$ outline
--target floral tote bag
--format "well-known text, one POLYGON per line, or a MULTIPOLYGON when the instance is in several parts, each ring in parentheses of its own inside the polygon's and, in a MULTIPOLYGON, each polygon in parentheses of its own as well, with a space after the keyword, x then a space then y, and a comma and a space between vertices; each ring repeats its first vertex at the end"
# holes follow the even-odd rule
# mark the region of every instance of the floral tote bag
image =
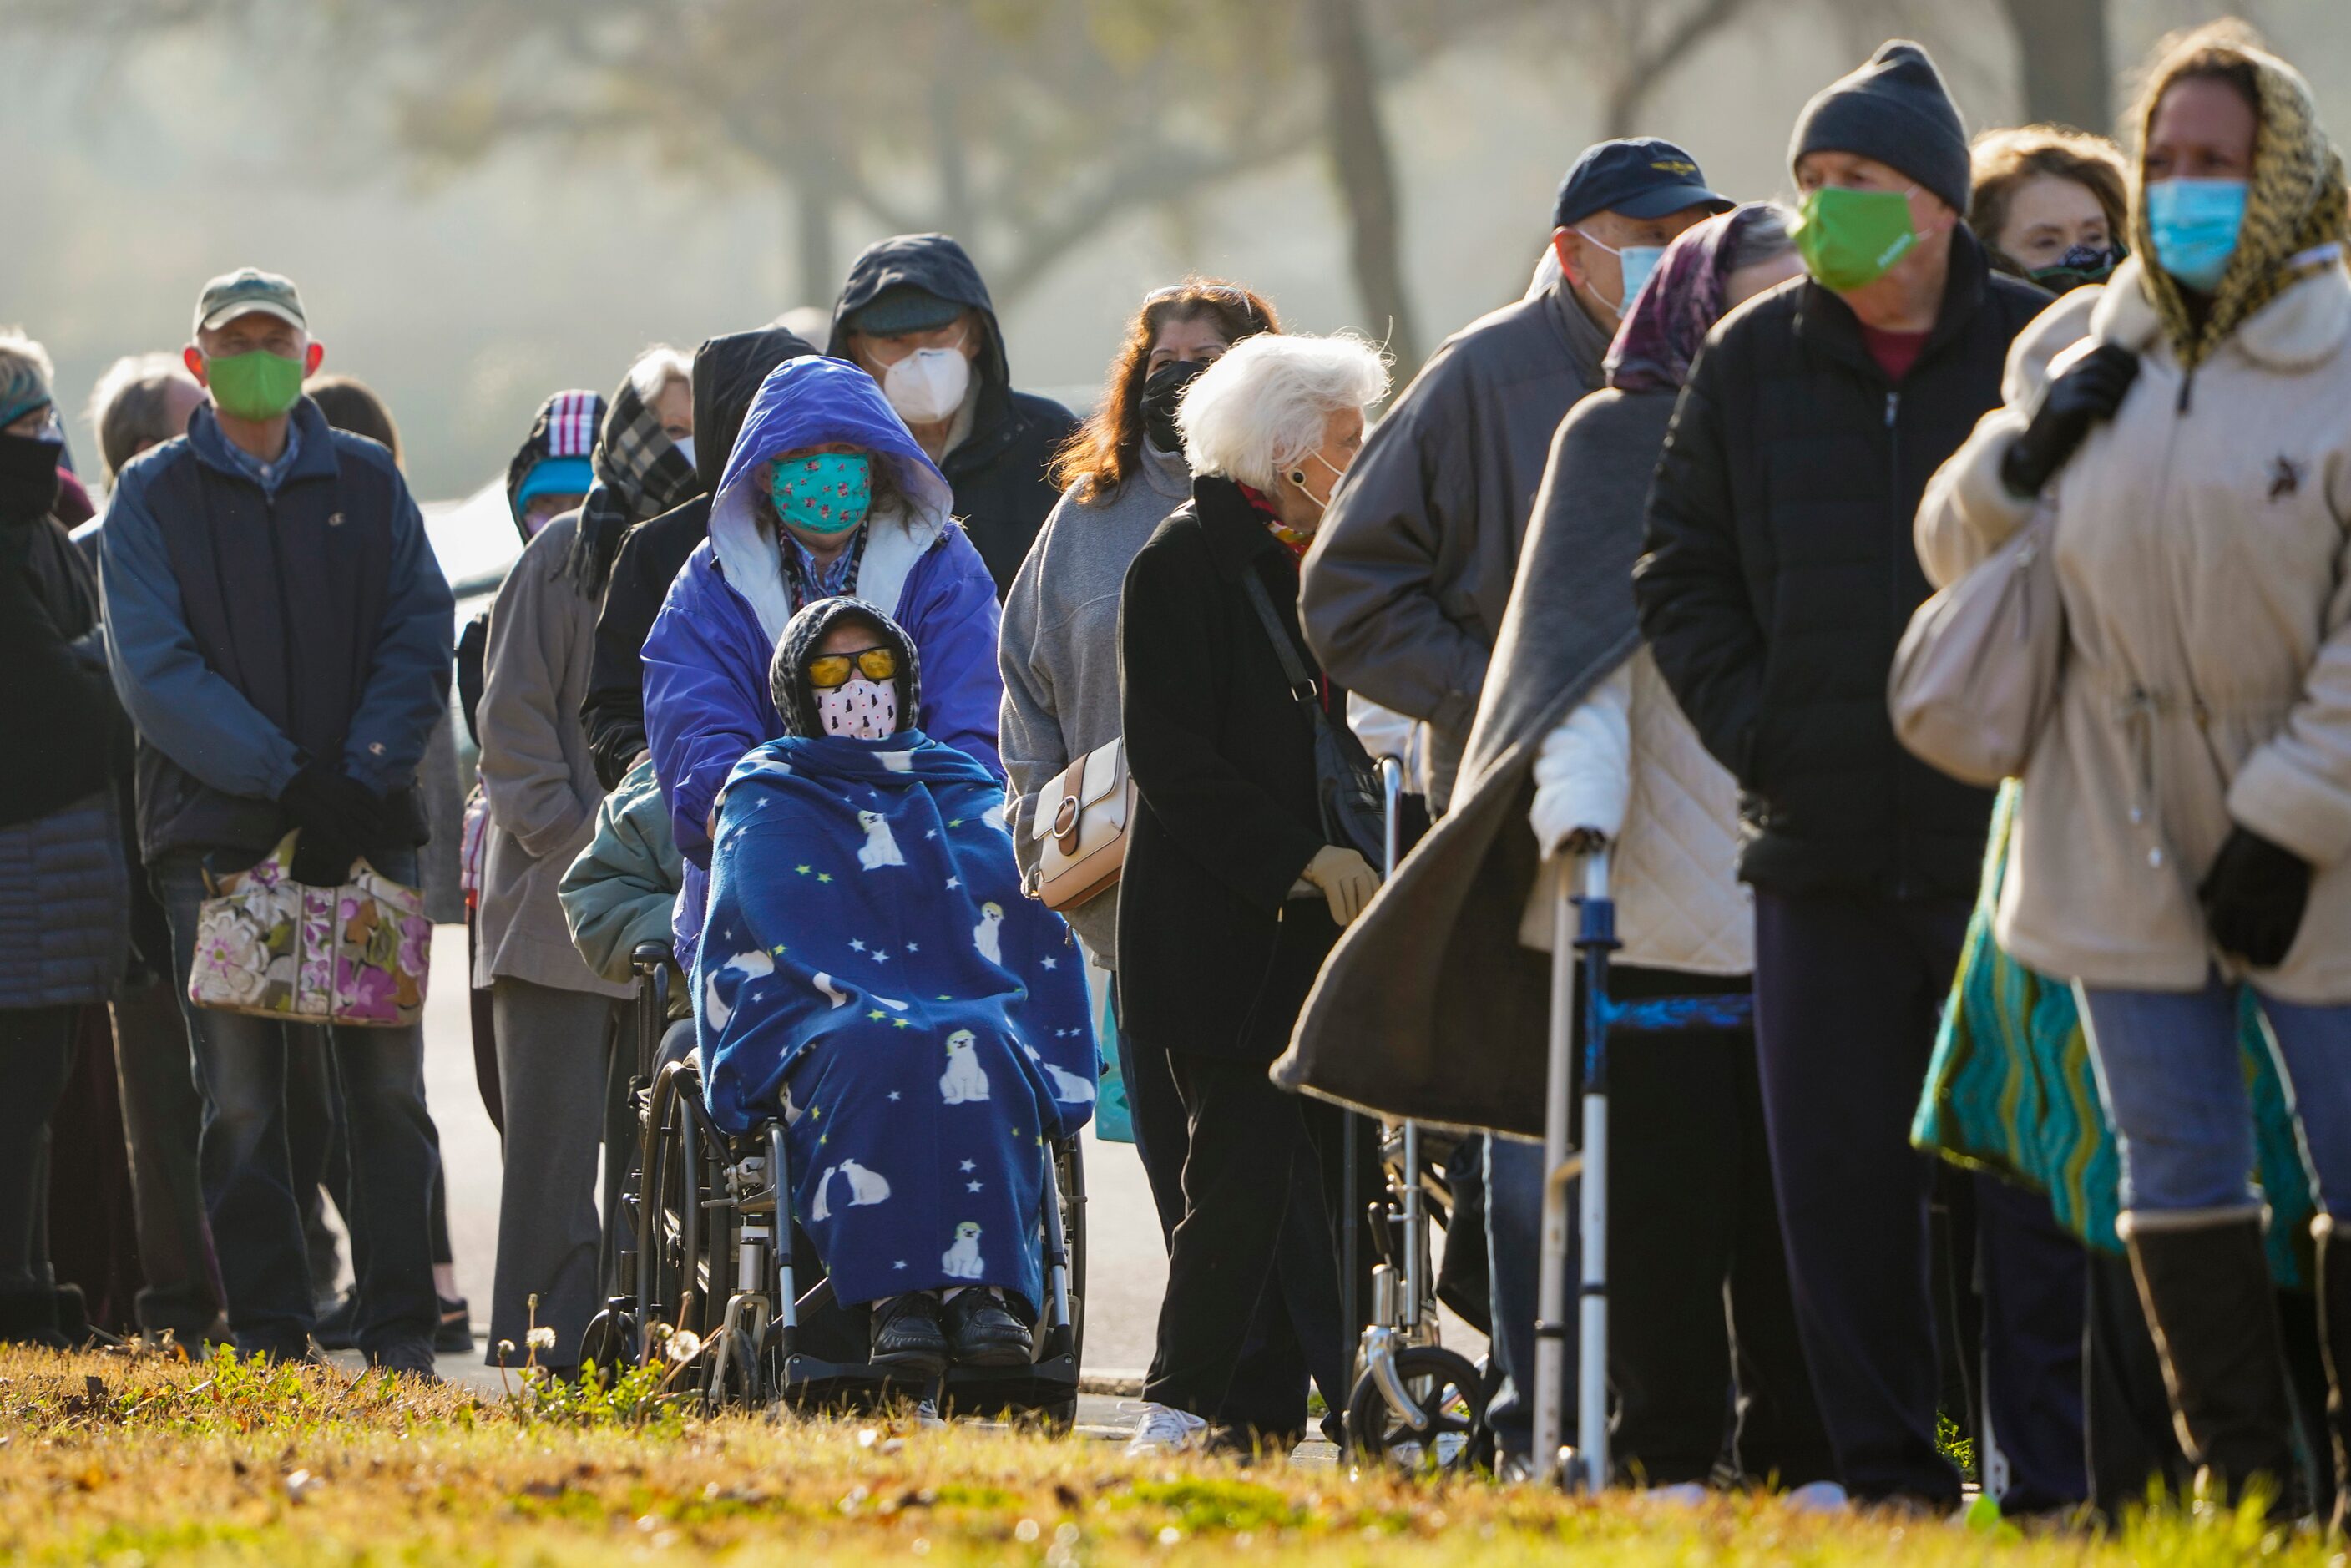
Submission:
POLYGON ((427 983, 432 931, 420 892, 384 877, 361 859, 350 881, 337 888, 313 888, 291 881, 288 871, 296 839, 290 833, 269 856, 246 871, 206 880, 214 894, 201 904, 188 996, 194 1005, 291 1022, 387 1027, 413 1025, 421 1018, 427 983))

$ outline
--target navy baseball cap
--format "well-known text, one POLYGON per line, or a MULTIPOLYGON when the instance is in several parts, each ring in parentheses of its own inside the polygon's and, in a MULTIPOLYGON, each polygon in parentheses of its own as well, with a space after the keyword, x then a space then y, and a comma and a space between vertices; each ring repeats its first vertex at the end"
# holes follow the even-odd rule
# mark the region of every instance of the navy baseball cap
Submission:
POLYGON ((1562 181, 1555 204, 1554 228, 1569 227, 1599 212, 1613 211, 1631 218, 1651 219, 1702 204, 1711 212, 1727 211, 1736 204, 1708 187, 1696 161, 1681 147, 1660 139, 1626 139, 1597 142, 1583 152, 1562 181))

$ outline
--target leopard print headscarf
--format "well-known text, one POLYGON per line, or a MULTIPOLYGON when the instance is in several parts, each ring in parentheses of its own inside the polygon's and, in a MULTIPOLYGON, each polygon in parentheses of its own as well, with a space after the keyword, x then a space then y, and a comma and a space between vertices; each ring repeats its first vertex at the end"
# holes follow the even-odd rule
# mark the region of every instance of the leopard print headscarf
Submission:
MULTIPOLYGON (((2259 117, 2247 208, 2237 245, 2199 328, 2178 282, 2158 267, 2145 209, 2143 164, 2135 175, 2130 225, 2133 250, 2150 262, 2141 272, 2142 283, 2183 366, 2193 370, 2236 329, 2311 268, 2291 265, 2293 258, 2314 247, 2351 238, 2351 210, 2347 210, 2345 162, 2318 122, 2309 85, 2291 65, 2263 51, 2238 44, 2221 44, 2206 52, 2235 57, 2252 68, 2259 89, 2259 117)), ((2176 71, 2147 95, 2147 115, 2139 129, 2142 150, 2163 92, 2180 73, 2176 71)))

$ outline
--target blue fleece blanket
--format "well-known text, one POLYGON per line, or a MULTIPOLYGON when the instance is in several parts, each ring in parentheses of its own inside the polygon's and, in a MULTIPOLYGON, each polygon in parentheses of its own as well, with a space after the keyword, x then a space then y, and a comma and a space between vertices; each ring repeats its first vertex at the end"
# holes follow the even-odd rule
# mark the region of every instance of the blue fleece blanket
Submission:
POLYGON ((786 1117, 795 1206, 845 1303, 949 1285, 998 1284, 1040 1301, 1041 1197, 1048 1142, 1082 1125, 1094 1105, 1096 1057, 1081 955, 1061 918, 1023 896, 995 776, 965 754, 909 730, 882 742, 789 737, 752 749, 732 771, 721 798, 707 923, 692 979, 709 1109, 720 1126, 737 1133, 778 1112, 786 1117))

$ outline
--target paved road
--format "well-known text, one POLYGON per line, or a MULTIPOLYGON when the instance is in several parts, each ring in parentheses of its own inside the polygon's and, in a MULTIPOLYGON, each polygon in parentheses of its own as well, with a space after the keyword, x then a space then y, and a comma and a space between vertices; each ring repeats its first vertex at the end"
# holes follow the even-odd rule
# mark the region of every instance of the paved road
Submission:
MULTIPOLYGON (((479 1324, 486 1322, 495 1260, 501 1166, 499 1141, 483 1108, 475 1076, 465 986, 465 943, 461 926, 437 929, 425 1022, 427 1096, 440 1131, 447 1172, 449 1217, 458 1280, 479 1324)), ((1089 1375, 1137 1371, 1147 1365, 1167 1270, 1163 1245, 1144 1176, 1132 1145, 1098 1141, 1089 1129, 1085 1140, 1089 1207, 1089 1294, 1086 1359, 1089 1375)), ((1484 1348, 1473 1332, 1448 1319, 1446 1342, 1476 1357, 1484 1348)))

